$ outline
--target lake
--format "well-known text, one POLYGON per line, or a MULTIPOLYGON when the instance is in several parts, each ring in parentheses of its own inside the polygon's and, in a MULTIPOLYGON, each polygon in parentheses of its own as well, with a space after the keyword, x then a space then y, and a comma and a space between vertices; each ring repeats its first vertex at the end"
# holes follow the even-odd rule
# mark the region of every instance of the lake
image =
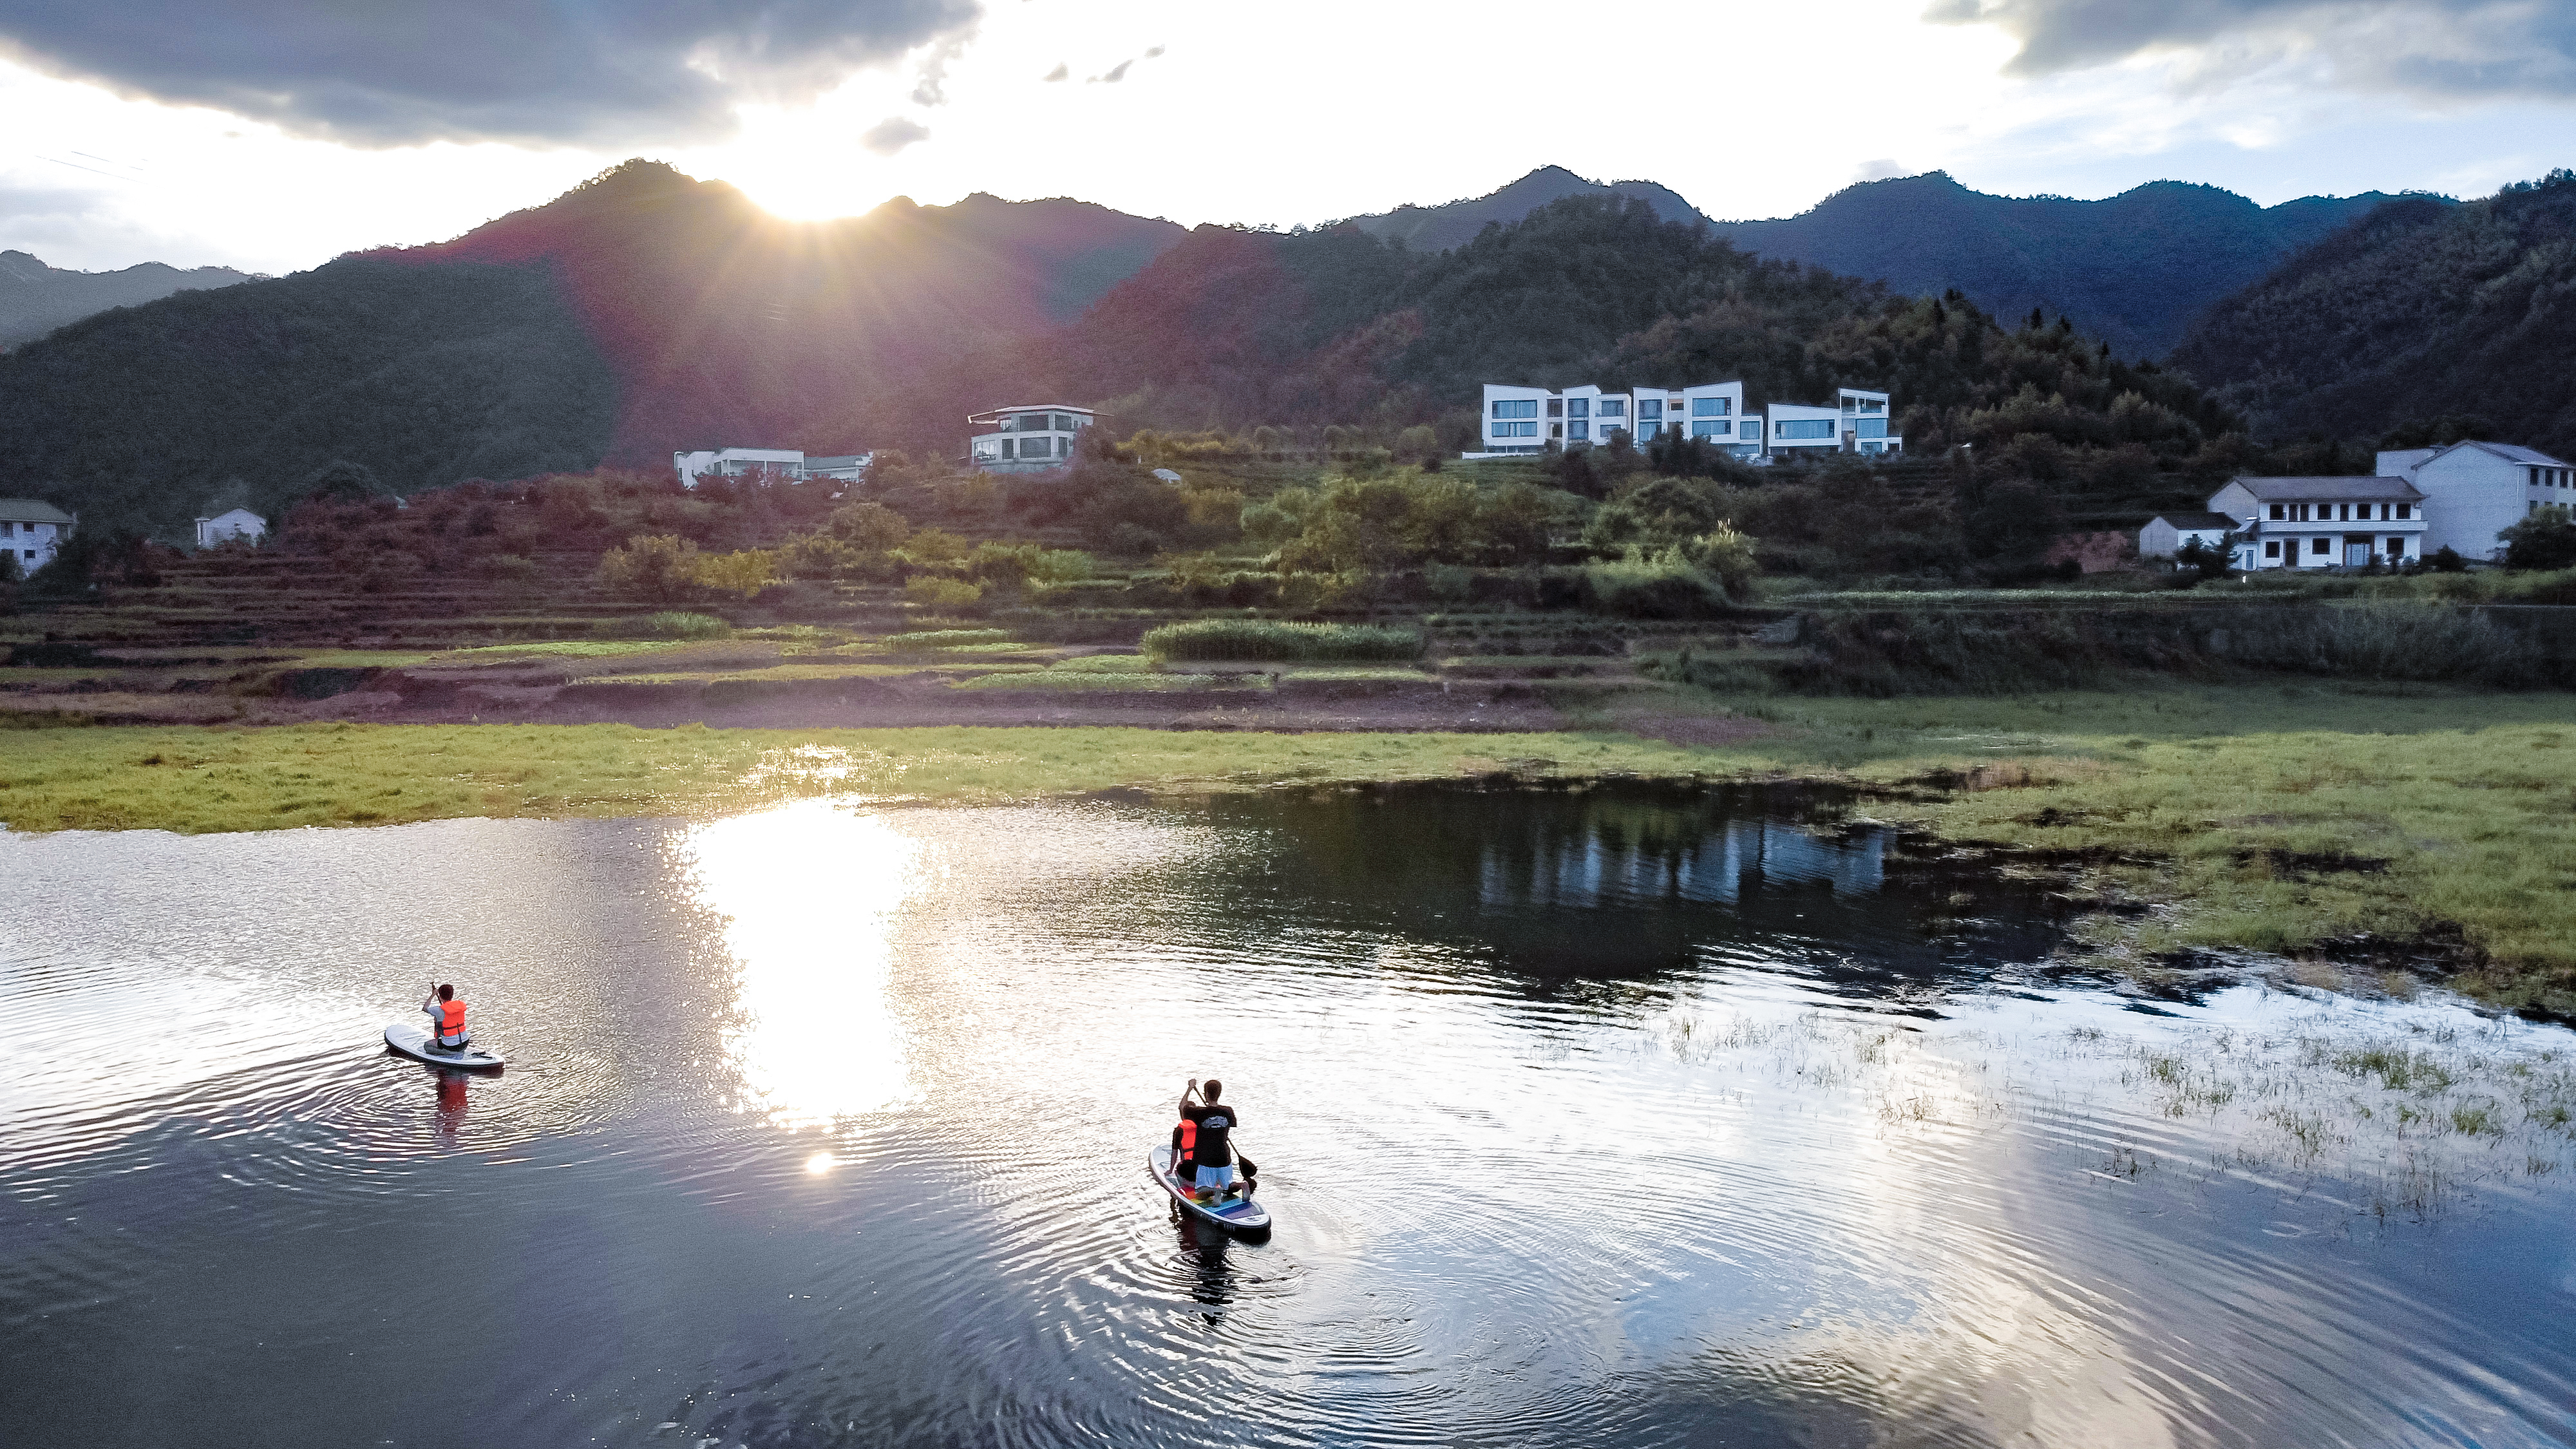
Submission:
POLYGON ((2441 995, 2365 1000, 2253 983, 2160 994, 2070 965, 2058 888, 1943 857, 1808 793, 1428 786, 956 809, 810 801, 722 821, 483 821, 242 835, 0 835, 10 920, 0 945, 0 1413, 13 1444, 1203 1445, 2566 1444, 2576 1441, 2576 1032, 2479 1014, 2441 995), (1142 1167, 1189 1077, 1223 1077, 1277 1230, 1255 1242, 1178 1221, 1142 1167), (457 982, 500 1076, 444 1074, 382 1050, 433 979, 457 982))

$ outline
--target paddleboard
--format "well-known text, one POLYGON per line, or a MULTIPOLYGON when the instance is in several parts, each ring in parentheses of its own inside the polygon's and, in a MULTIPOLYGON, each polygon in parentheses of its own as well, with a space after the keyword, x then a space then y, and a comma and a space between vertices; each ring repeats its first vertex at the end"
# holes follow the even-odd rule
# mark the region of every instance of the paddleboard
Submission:
POLYGON ((1149 1151, 1149 1172, 1183 1209, 1204 1220, 1233 1231, 1256 1232, 1268 1230, 1272 1222, 1266 1211, 1244 1192, 1241 1181, 1223 1197, 1211 1202, 1198 1200, 1172 1173, 1173 1150, 1167 1143, 1149 1151))
POLYGON ((464 1048, 452 1050, 432 1046, 427 1025, 397 1021, 386 1026, 384 1038, 390 1048, 408 1057, 438 1066, 470 1070, 496 1069, 505 1065, 502 1058, 477 1049, 470 1043, 464 1048))

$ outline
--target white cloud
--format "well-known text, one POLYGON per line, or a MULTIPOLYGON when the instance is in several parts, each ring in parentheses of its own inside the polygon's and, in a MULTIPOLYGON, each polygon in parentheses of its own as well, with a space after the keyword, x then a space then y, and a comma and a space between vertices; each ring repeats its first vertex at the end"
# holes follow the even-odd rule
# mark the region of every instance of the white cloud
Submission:
POLYGON ((928 139, 931 134, 927 127, 902 116, 890 116, 864 132, 860 138, 861 145, 877 155, 891 157, 909 146, 928 139))

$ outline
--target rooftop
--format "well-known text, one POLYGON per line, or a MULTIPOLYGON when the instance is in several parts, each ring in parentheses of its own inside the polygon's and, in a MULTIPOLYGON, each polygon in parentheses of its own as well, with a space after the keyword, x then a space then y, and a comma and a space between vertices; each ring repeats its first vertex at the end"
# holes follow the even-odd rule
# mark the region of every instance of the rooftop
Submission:
POLYGON ((2518 445, 2477 441, 2464 441, 2448 449, 2435 449, 2436 455, 2460 448, 2472 448, 2481 450, 2515 463, 2562 468, 2572 466, 2565 461, 2534 449, 2518 445))
POLYGON ((2410 502, 2421 500, 2425 495, 2404 479, 2392 477, 2313 476, 2309 477, 2262 477, 2240 476, 2230 481, 2262 501, 2339 501, 2380 500, 2410 502))
POLYGON ((2213 512, 2160 513, 2157 519, 2179 530, 2223 530, 2235 528, 2238 521, 2228 516, 2213 512))
POLYGON ((71 515, 52 505, 38 500, 19 498, 0 498, 0 521, 23 523, 47 523, 70 527, 75 521, 71 515))

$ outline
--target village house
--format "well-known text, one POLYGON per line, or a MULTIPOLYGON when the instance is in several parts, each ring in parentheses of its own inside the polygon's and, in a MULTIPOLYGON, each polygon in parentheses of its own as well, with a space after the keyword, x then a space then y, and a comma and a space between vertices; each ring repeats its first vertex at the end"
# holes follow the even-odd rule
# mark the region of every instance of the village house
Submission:
POLYGON ((77 523, 75 516, 37 499, 0 499, 0 546, 23 573, 32 572, 52 562, 61 543, 77 523))
POLYGON ((2374 560, 2394 567, 2423 558, 2426 523, 2423 510, 2424 494, 2402 477, 2239 477, 2217 490, 2209 499, 2209 512, 2230 520, 2240 537, 2231 562, 2238 569, 2362 567, 2374 560))
POLYGON ((1767 412, 1747 413, 1741 380, 1676 388, 1615 393, 1591 384, 1558 390, 1507 384, 1484 384, 1479 447, 1462 455, 1470 460, 1542 453, 1551 444, 1566 450, 1605 444, 1624 433, 1640 449, 1659 437, 1675 435, 1699 439, 1731 456, 1758 463, 1785 455, 1824 452, 1901 453, 1903 439, 1889 430, 1889 394, 1844 388, 1834 405, 1774 404, 1767 412))
POLYGON ((1069 466, 1081 431, 1096 424, 1096 414, 1091 410, 1063 404, 1030 404, 998 409, 970 415, 968 424, 989 430, 969 437, 967 462, 978 471, 1029 472, 1069 466))
POLYGON ((2227 533, 2239 526, 2234 519, 2216 512, 2180 512, 2156 516, 2138 532, 2137 557, 2148 560, 2173 558, 2186 543, 2197 542, 2205 548, 2219 545, 2227 533))
POLYGON ((265 518, 244 508, 236 508, 212 517, 200 517, 195 520, 196 546, 204 548, 236 540, 257 541, 265 535, 268 526, 265 518))
POLYGON ((2429 552, 2448 547, 2467 559, 2490 559, 2502 554, 2498 533, 2544 506, 2576 506, 2576 471, 2568 463, 2528 447, 2468 440, 2443 447, 2378 452, 2377 472, 2406 480, 2421 491, 2427 527, 2422 546, 2429 552))

